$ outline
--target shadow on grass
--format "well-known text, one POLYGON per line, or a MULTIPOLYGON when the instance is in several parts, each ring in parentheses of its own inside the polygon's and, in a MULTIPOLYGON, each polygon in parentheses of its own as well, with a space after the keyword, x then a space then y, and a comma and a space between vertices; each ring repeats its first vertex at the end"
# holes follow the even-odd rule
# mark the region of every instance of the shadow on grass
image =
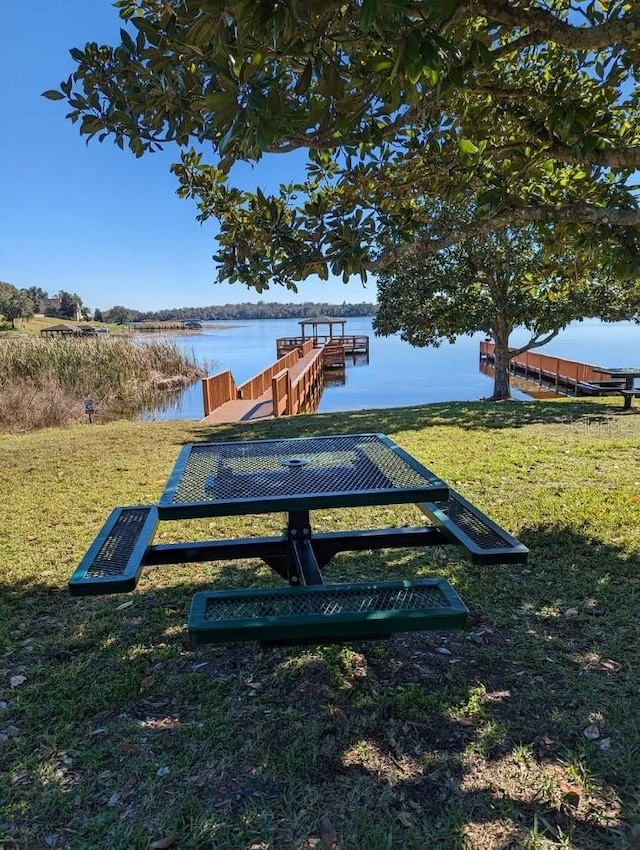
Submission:
POLYGON ((532 550, 528 566, 475 567, 429 549, 342 555, 330 566, 331 581, 368 572, 372 578, 445 574, 471 607, 471 626, 467 632, 420 633, 367 643, 260 651, 253 643, 192 648, 184 630, 190 595, 200 589, 260 585, 273 579, 258 561, 163 568, 147 572, 132 596, 69 599, 66 590, 42 584, 0 585, 9 632, 4 666, 25 680, 4 693, 5 798, 9 803, 0 827, 18 847, 59 847, 146 848, 155 837, 178 834, 181 850, 236 847, 302 848, 328 812, 345 848, 482 848, 535 847, 535 839, 584 848, 628 847, 625 823, 634 822, 638 683, 628 669, 637 622, 631 604, 636 564, 616 548, 557 526, 528 528, 520 537, 532 550), (596 726, 600 738, 587 740, 583 729, 596 726))
POLYGON ((203 440, 254 439, 293 436, 317 436, 338 433, 359 433, 380 432, 388 434, 410 430, 423 430, 430 427, 455 426, 467 429, 510 429, 542 424, 564 424, 578 429, 596 426, 600 423, 613 424, 620 434, 624 434, 624 418, 640 414, 640 406, 625 412, 615 399, 605 402, 586 400, 551 402, 540 401, 482 402, 450 402, 411 407, 305 415, 253 423, 241 423, 208 427, 206 422, 201 423, 203 440))

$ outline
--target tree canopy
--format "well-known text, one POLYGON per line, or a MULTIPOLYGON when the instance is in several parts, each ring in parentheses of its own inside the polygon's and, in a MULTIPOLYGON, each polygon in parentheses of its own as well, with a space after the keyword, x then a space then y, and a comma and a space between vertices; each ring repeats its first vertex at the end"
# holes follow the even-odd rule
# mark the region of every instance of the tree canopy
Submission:
POLYGON ((61 317, 77 320, 81 313, 82 303, 80 296, 75 293, 71 293, 61 289, 58 295, 59 303, 60 301, 59 313, 61 317))
POLYGON ((0 313, 6 321, 11 322, 11 327, 15 329, 15 320, 20 318, 23 319, 28 319, 32 317, 34 313, 34 303, 28 290, 24 289, 21 290, 6 282, 0 281, 0 313))
POLYGON ((429 214, 423 200, 436 195, 446 200, 473 191, 480 212, 474 222, 431 237, 428 251, 510 224, 557 222, 559 239, 566 231, 577 238, 576 249, 592 257, 607 243, 598 260, 621 274, 638 271, 640 213, 631 176, 640 165, 638 60, 640 55, 640 6, 639 2, 458 0, 119 0, 115 4, 126 23, 117 46, 90 44, 70 50, 77 69, 46 97, 68 100, 71 118, 86 138, 112 139, 139 156, 174 142, 184 150, 175 167, 181 195, 196 199, 201 220, 214 215, 220 222, 218 269, 220 279, 239 280, 262 291, 273 280, 292 288, 311 273, 366 274, 396 260, 402 247, 419 241, 429 214), (232 165, 240 160, 257 161, 266 152, 285 154, 300 147, 310 152, 306 179, 269 196, 232 187, 232 165))
MULTIPOLYGON (((510 393, 508 364, 511 358, 548 342, 572 321, 594 316, 610 322, 624 317, 640 320, 640 284, 634 280, 624 280, 580 265, 570 243, 558 248, 547 248, 542 238, 553 239, 553 231, 548 225, 546 235, 529 224, 517 228, 511 227, 476 236, 432 254, 418 251, 407 252, 378 277, 379 310, 373 324, 377 334, 387 335, 397 333, 413 346, 438 346, 445 341, 453 342, 458 336, 483 331, 495 342, 495 368, 494 399, 508 398, 510 393), (510 336, 517 327, 529 331, 529 339, 517 347, 510 348, 510 336)), ((474 206, 435 204, 432 212, 435 232, 447 232, 453 221, 473 224, 474 206)))

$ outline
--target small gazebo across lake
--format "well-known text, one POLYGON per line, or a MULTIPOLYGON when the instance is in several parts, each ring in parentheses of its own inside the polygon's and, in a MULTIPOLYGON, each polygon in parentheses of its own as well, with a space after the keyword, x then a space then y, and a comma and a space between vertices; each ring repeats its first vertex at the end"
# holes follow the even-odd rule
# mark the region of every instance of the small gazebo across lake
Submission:
POLYGON ((338 337, 343 338, 346 320, 341 318, 320 315, 314 317, 303 319, 298 322, 301 327, 302 339, 313 338, 316 343, 318 340, 318 328, 328 327, 328 333, 323 332, 320 336, 331 339, 338 337), (334 335, 333 326, 340 326, 340 333, 334 335), (312 333, 307 334, 306 330, 307 326, 312 328, 312 333))

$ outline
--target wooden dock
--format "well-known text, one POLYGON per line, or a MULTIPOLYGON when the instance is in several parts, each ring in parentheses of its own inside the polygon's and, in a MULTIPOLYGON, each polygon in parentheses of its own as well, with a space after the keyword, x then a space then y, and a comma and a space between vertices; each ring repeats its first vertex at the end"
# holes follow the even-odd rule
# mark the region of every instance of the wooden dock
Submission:
MULTIPOLYGON (((532 351, 527 351, 511 359, 509 366, 511 372, 530 382, 538 382, 550 388, 556 393, 570 393, 576 395, 600 395, 617 394, 625 385, 624 379, 603 372, 593 365, 532 351)), ((495 343, 487 341, 480 341, 480 364, 494 364, 495 343)))
POLYGON ((254 421, 314 410, 317 406, 323 386, 324 356, 324 346, 315 347, 313 340, 307 340, 304 344, 297 346, 280 358, 276 362, 241 385, 237 386, 229 370, 203 379, 204 422, 225 423, 254 421))
POLYGON ((324 346, 326 352, 331 351, 331 365, 326 353, 327 368, 344 368, 346 355, 354 358, 359 355, 364 355, 369 358, 369 337, 365 335, 349 335, 343 334, 335 335, 315 333, 312 337, 302 336, 280 338, 276 340, 277 357, 279 358, 290 351, 297 348, 312 339, 314 346, 324 346))

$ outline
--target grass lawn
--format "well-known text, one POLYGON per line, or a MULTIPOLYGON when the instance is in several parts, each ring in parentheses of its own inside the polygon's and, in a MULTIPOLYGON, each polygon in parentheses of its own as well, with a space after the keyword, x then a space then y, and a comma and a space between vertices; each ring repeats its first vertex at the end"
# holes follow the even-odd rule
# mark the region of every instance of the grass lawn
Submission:
MULTIPOLYGON (((0 437, 0 594, 0 848, 19 848, 233 850, 428 850, 534 848, 639 848, 640 695, 637 669, 640 533, 640 406, 623 413, 621 398, 607 401, 443 404, 405 409, 299 417, 257 425, 206 427, 199 422, 113 423, 0 437), (182 444, 189 441, 383 431, 532 549, 527 566, 473 567, 452 548, 341 554, 326 569, 328 581, 443 575, 471 607, 471 625, 465 632, 415 633, 384 641, 261 651, 252 643, 194 649, 186 640, 185 625, 190 599, 197 589, 276 584, 276 575, 258 561, 188 565, 147 571, 133 595, 80 599, 68 597, 66 582, 113 506, 157 501, 182 444)), ((159 540, 274 533, 282 518, 255 516, 160 524, 159 540)), ((317 511, 313 518, 315 530, 414 524, 420 519, 414 506, 317 511)))
POLYGON ((109 329, 111 333, 122 333, 128 330, 125 326, 97 323, 91 321, 88 323, 83 321, 79 322, 64 318, 47 317, 38 314, 28 319, 15 319, 15 328, 11 328, 11 322, 0 323, 0 331, 6 336, 12 336, 18 334, 40 335, 40 331, 61 323, 70 325, 80 329, 88 325, 93 326, 101 326, 109 329))

